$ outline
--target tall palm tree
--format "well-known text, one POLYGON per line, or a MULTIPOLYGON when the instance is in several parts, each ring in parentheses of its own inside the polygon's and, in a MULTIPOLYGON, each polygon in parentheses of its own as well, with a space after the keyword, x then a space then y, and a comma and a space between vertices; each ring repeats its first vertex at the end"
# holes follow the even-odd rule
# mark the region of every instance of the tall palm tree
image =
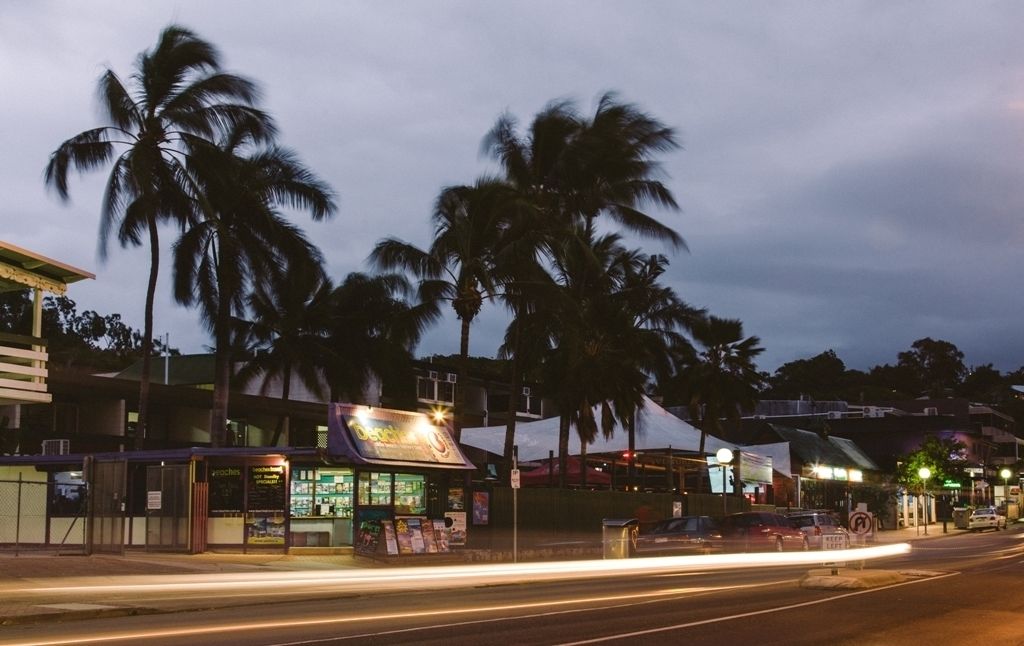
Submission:
POLYGON ((198 304, 206 324, 213 334, 215 345, 214 403, 211 418, 211 444, 216 447, 225 444, 231 367, 230 344, 232 319, 243 311, 246 297, 256 285, 293 270, 322 264, 321 252, 278 210, 282 205, 309 212, 315 221, 332 215, 336 209, 331 189, 300 163, 293 153, 277 146, 261 145, 246 127, 235 127, 215 145, 197 145, 188 162, 189 175, 197 190, 199 208, 195 220, 174 246, 174 284, 176 300, 187 306, 198 304))
POLYGON ((426 328, 441 316, 436 302, 410 304, 406 299, 414 290, 405 277, 397 274, 386 274, 373 276, 352 272, 331 294, 330 302, 331 314, 328 325, 322 367, 330 388, 331 401, 360 402, 372 375, 378 377, 382 383, 395 384, 408 382, 412 375, 412 353, 426 328))
POLYGON ((764 376, 757 370, 754 359, 764 351, 757 336, 744 337, 742 323, 738 320, 710 316, 692 325, 691 333, 698 350, 690 363, 680 368, 679 382, 687 402, 691 419, 696 420, 701 431, 699 454, 704 453, 708 433, 725 438, 723 418, 738 425, 743 409, 753 407, 756 403, 759 391, 764 383, 764 376))
POLYGON ((460 324, 460 360, 458 384, 456 388, 453 434, 455 440, 460 441, 465 409, 465 393, 468 374, 469 337, 471 325, 485 303, 496 295, 498 287, 494 272, 494 254, 496 241, 507 224, 508 187, 504 183, 484 178, 471 186, 457 186, 444 189, 438 198, 433 213, 434 231, 431 245, 425 250, 395 238, 380 240, 371 254, 370 261, 380 269, 408 271, 419 280, 420 300, 424 302, 450 301, 460 324))
MULTIPOLYGON (((257 284, 247 300, 251 320, 247 327, 248 335, 255 347, 253 356, 239 371, 236 377, 241 385, 257 378, 262 378, 261 391, 265 396, 274 381, 281 383, 281 399, 286 402, 290 399, 292 376, 297 376, 304 387, 323 399, 324 391, 320 360, 326 349, 326 337, 330 326, 332 283, 316 266, 304 269, 298 267, 267 282, 257 284)), ((289 437, 289 416, 282 413, 275 427, 270 446, 277 446, 282 436, 289 437)))
POLYGON ((211 139, 233 124, 246 123, 256 139, 273 135, 274 127, 267 116, 252 106, 258 92, 249 80, 220 71, 220 56, 214 47, 183 27, 172 25, 164 28, 154 49, 140 53, 128 85, 109 68, 99 77, 99 103, 108 124, 82 132, 66 140, 51 154, 44 180, 64 202, 69 199, 68 174, 72 168, 84 173, 112 163, 101 208, 99 251, 101 259, 106 257, 108 240, 114 231, 121 246, 140 246, 148 236, 150 266, 145 303, 142 354, 143 358, 135 447, 143 448, 148 422, 149 371, 153 345, 153 307, 159 267, 158 224, 170 220, 182 227, 192 216, 193 203, 188 198, 183 162, 197 139, 211 139))
MULTIPOLYGON (((621 103, 614 93, 603 94, 592 117, 584 117, 571 101, 554 101, 537 114, 524 134, 519 134, 516 119, 508 114, 502 115, 483 141, 482 150, 500 163, 506 181, 524 202, 532 204, 532 209, 516 209, 520 222, 514 223, 505 234, 519 239, 518 244, 532 244, 552 262, 564 241, 582 232, 582 240, 594 240, 596 219, 606 217, 627 231, 685 248, 685 243, 675 231, 639 209, 647 203, 674 211, 679 208, 670 190, 658 178, 660 167, 653 155, 679 147, 673 131, 632 104, 621 103)), ((523 301, 523 291, 509 284, 506 291, 520 296, 507 302, 516 319, 530 307, 523 301)), ((514 374, 518 374, 515 339, 520 326, 513 320, 512 345, 506 344, 506 351, 511 353, 514 374)), ((506 432, 506 460, 514 442, 515 416, 511 413, 506 432)), ((509 410, 515 412, 515 388, 509 410)), ((513 272, 508 283, 518 280, 513 272)))
POLYGON ((635 416, 642 403, 651 377, 669 371, 670 348, 687 342, 681 333, 702 313, 679 300, 671 289, 657 282, 668 261, 662 256, 649 256, 623 247, 616 235, 608 235, 588 241, 585 234, 577 239, 566 241, 562 253, 554 259, 555 277, 562 293, 540 315, 548 320, 552 348, 546 363, 546 385, 559 401, 563 419, 560 429, 560 459, 567 455, 570 427, 575 426, 582 442, 589 443, 595 439, 599 428, 604 437, 610 437, 617 423, 628 432, 631 452, 635 447, 635 416), (600 416, 595 418, 593 410, 600 403, 600 416))

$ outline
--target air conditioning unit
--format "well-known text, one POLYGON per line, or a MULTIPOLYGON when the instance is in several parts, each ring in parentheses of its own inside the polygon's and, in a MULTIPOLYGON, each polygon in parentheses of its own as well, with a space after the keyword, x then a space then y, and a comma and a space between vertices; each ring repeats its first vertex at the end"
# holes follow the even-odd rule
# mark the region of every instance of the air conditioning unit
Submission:
POLYGON ((429 371, 428 374, 429 379, 436 380, 438 379, 438 372, 436 371, 429 371))
POLYGON ((528 398, 531 394, 531 390, 530 387, 523 387, 521 392, 523 396, 527 396, 528 398))
POLYGON ((829 411, 827 414, 827 418, 830 419, 842 419, 843 413, 840 411, 829 411))
POLYGON ((50 439, 42 441, 42 455, 66 455, 70 453, 70 440, 66 439, 50 439))
POLYGON ((447 373, 447 379, 446 377, 447 382, 452 383, 456 383, 457 379, 457 377, 456 373, 447 373))
POLYGON ((938 416, 938 411, 937 407, 927 407, 923 409, 924 415, 929 416, 938 416))

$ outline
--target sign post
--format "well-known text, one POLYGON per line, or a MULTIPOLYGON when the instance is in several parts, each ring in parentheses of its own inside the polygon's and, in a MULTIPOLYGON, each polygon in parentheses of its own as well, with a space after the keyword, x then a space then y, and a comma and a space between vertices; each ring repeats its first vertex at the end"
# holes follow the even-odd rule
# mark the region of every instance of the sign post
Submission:
POLYGON ((510 475, 510 482, 513 492, 513 562, 517 563, 518 550, 517 546, 518 514, 518 491, 521 485, 517 456, 518 452, 518 447, 514 444, 512 455, 512 467, 510 475))

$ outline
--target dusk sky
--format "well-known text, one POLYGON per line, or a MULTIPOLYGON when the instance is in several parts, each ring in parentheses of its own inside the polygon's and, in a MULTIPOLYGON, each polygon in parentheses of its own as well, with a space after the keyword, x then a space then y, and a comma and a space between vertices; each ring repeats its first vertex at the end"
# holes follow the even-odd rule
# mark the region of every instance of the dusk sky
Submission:
MULTIPOLYGON (((966 363, 1011 371, 1024 365, 1024 54, 1020 39, 1024 4, 1013 2, 686 2, 680 1, 250 2, 69 2, 0 2, 0 191, 0 239, 95 273, 96 280, 74 284, 68 292, 82 310, 117 313, 141 331, 149 256, 146 247, 121 249, 114 240, 105 263, 97 256, 100 196, 107 169, 72 178, 69 205, 44 188, 43 171, 50 153, 66 138, 100 124, 95 83, 107 66, 127 80, 138 52, 153 47, 162 28, 175 21, 219 47, 226 69, 257 81, 282 141, 338 192, 340 210, 332 221, 314 225, 305 215, 293 218, 323 251, 335 282, 351 271, 369 271, 365 260, 375 241, 391 235, 426 247, 433 201, 443 186, 470 182, 495 167, 480 155, 480 140, 505 110, 525 124, 552 99, 574 99, 586 114, 609 89, 676 129, 684 149, 661 156, 668 184, 682 207, 681 213, 653 212, 685 237, 689 253, 636 239, 633 244, 672 259, 667 278, 683 299, 718 316, 742 319, 746 334, 762 338, 761 370, 833 349, 851 369, 892 362, 919 337, 948 340, 964 351, 966 363)), ((165 248, 157 298, 155 333, 188 354, 211 343, 195 311, 173 304, 169 257, 165 248)), ((471 354, 494 357, 507 316, 492 307, 471 330, 471 354)), ((426 335, 417 355, 458 353, 458 327, 452 317, 426 335)), ((169 247, 175 232, 164 228, 162 237, 169 247)))

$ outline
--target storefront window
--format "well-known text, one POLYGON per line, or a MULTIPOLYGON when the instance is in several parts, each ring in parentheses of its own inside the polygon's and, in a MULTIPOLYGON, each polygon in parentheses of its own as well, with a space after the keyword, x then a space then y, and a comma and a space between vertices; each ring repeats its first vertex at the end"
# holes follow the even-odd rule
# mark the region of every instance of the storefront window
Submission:
POLYGON ((391 473, 368 472, 360 472, 359 477, 359 485, 358 500, 360 505, 366 505, 375 506, 392 504, 392 489, 393 477, 391 473))
POLYGON ((395 513, 417 515, 426 513, 425 477, 421 475, 395 474, 395 513))
POLYGON ((353 518, 354 475, 351 469, 313 468, 297 467, 292 471, 291 491, 291 517, 320 517, 353 518))

